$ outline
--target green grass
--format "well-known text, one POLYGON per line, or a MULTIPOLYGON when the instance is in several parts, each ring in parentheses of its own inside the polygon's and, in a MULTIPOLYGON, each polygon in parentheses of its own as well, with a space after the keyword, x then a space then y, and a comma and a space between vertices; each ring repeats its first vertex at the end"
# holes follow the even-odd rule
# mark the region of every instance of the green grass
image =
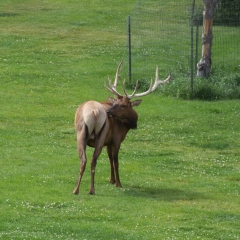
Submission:
POLYGON ((240 107, 239 100, 228 100, 212 102, 204 101, 185 101, 161 96, 161 91, 143 98, 143 102, 136 109, 139 115, 138 129, 130 132, 120 148, 120 175, 123 188, 119 189, 108 183, 109 165, 105 149, 99 158, 96 173, 96 195, 92 196, 88 195, 90 180, 90 160, 92 149, 88 149, 88 162, 81 186, 79 197, 71 194, 77 180, 79 169, 75 132, 73 125, 74 116, 77 106, 88 99, 105 100, 109 94, 103 86, 109 75, 113 79, 118 63, 125 57, 126 30, 124 21, 134 7, 136 1, 128 1, 123 3, 108 1, 28 1, 12 1, 2 0, 0 4, 0 69, 0 100, 1 104, 0 119, 0 239, 157 239, 239 239, 240 205, 239 206, 240 173, 240 107))

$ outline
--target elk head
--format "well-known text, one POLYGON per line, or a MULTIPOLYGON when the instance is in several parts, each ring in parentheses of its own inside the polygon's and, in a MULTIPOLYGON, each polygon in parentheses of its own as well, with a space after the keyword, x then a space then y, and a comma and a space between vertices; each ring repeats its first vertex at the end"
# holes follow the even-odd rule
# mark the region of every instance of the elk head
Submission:
MULTIPOLYGON (((136 93, 136 92, 138 88, 138 80, 136 83, 135 89, 131 95, 127 93, 125 87, 123 87, 123 90, 125 94, 125 96, 121 95, 116 89, 118 80, 120 76, 119 73, 121 70, 123 61, 122 60, 117 69, 114 84, 112 84, 110 78, 109 81, 109 87, 105 85, 105 88, 115 95, 116 99, 112 98, 108 98, 111 103, 112 103, 112 107, 107 110, 107 112, 108 116, 119 120, 125 122, 125 121, 129 121, 137 123, 138 117, 137 113, 136 112, 133 108, 134 106, 138 106, 141 102, 143 100, 136 100, 131 102, 130 100, 134 98, 145 96, 156 90, 156 89, 160 84, 164 84, 170 81, 171 77, 170 74, 167 79, 163 80, 163 81, 158 79, 158 67, 156 67, 156 72, 155 81, 153 85, 151 80, 150 86, 148 90, 142 93, 136 93)), ((137 124, 133 124, 131 128, 136 128, 137 124)), ((125 86, 125 79, 123 85, 125 86)))

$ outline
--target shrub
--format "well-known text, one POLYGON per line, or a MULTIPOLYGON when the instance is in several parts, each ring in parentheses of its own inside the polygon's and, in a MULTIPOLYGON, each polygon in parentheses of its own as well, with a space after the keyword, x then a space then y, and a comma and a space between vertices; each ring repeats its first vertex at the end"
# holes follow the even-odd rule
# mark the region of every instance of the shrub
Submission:
POLYGON ((239 0, 221 0, 218 5, 214 22, 218 25, 232 25, 239 26, 240 24, 240 4, 239 0))
MULTIPOLYGON (((227 76, 223 76, 220 72, 219 74, 213 74, 208 78, 195 78, 194 81, 193 99, 205 100, 209 100, 232 99, 240 99, 240 73, 232 73, 227 76)), ((170 96, 182 99, 191 99, 190 82, 189 78, 183 77, 179 77, 174 79, 167 85, 162 87, 160 91, 166 96, 170 96)))

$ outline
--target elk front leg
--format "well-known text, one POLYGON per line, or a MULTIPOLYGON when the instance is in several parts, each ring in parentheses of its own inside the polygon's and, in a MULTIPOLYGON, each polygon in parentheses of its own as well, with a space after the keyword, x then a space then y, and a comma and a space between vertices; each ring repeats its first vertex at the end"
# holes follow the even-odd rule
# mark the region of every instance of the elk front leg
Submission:
POLYGON ((109 157, 110 165, 111 169, 110 182, 116 184, 116 187, 122 187, 120 180, 119 173, 119 169, 118 171, 119 166, 118 159, 118 154, 120 146, 108 146, 107 149, 109 157))
POLYGON ((115 178, 114 167, 112 153, 112 148, 111 146, 107 146, 107 152, 109 157, 110 167, 110 177, 109 182, 113 184, 116 182, 115 178))
POLYGON ((113 161, 114 165, 116 180, 116 187, 120 187, 121 188, 122 187, 119 176, 119 172, 118 167, 119 167, 118 160, 118 156, 116 156, 113 161))

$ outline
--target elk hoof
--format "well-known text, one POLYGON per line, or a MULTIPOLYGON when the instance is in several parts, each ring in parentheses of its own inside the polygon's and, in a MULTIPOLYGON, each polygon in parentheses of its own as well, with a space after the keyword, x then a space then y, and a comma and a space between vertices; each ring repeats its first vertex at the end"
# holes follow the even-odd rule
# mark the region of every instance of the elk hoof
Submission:
POLYGON ((74 195, 78 195, 79 194, 79 190, 78 189, 74 189, 73 193, 74 195))
POLYGON ((121 188, 122 188, 122 185, 120 183, 116 183, 116 187, 121 188))
POLYGON ((95 191, 90 189, 89 194, 91 195, 95 195, 95 191))
POLYGON ((115 184, 116 181, 114 179, 110 179, 109 181, 111 184, 115 184))

